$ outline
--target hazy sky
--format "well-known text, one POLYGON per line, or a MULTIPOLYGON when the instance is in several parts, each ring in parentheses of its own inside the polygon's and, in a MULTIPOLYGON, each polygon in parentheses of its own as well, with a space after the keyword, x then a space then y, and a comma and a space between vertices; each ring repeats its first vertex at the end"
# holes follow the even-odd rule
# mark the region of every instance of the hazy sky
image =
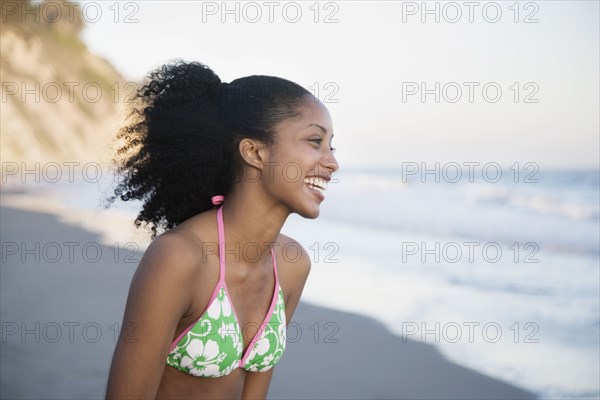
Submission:
POLYGON ((495 162, 505 165, 535 161, 541 170, 560 167, 599 168, 599 119, 599 5, 598 1, 474 2, 427 2, 425 11, 422 2, 383 1, 289 2, 227 2, 225 10, 222 2, 181 1, 142 1, 138 2, 99 2, 85 7, 88 23, 83 36, 91 50, 107 58, 130 80, 138 81, 151 69, 172 58, 200 61, 210 66, 224 81, 251 74, 276 75, 295 81, 317 93, 330 109, 334 124, 336 155, 342 166, 394 167, 403 162, 495 162), (95 13, 100 3, 102 15, 95 13))

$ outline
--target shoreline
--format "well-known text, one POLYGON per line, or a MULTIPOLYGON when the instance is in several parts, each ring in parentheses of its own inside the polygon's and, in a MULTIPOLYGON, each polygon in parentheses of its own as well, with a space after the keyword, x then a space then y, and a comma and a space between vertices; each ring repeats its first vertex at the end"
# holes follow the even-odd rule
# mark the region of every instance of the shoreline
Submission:
MULTIPOLYGON (((3 341, 0 362, 2 367, 1 394, 3 398, 102 398, 115 342, 114 337, 121 320, 130 279, 142 252, 125 252, 104 244, 101 236, 65 222, 56 214, 7 207, 3 202, 1 209, 2 219, 2 236, 5 243, 25 243, 28 248, 47 248, 47 254, 36 261, 32 254, 11 255, 14 251, 5 252, 1 273, 1 308, 3 325, 9 330, 3 341), (88 244, 89 254, 78 251, 68 261, 66 252, 57 260, 51 243, 79 242, 76 251, 88 244), (91 256, 91 250, 100 248, 101 256, 91 256)), ((436 399, 448 398, 507 399, 535 399, 535 394, 448 361, 433 345, 407 340, 390 332, 383 324, 371 318, 301 302, 290 324, 286 354, 275 369, 268 398, 385 398, 436 399)))

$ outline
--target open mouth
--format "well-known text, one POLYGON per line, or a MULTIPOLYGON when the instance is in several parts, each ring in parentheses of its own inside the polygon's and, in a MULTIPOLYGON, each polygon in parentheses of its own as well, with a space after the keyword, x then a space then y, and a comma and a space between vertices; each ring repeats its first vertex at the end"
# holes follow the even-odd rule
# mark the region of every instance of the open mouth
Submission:
POLYGON ((317 177, 310 177, 304 179, 304 183, 308 185, 309 188, 316 190, 322 193, 327 189, 327 181, 321 178, 317 177))

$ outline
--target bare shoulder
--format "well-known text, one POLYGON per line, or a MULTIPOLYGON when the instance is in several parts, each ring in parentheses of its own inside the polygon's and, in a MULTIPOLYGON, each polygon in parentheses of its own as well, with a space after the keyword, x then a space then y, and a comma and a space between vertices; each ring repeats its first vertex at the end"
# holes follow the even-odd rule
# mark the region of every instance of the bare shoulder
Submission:
POLYGON ((311 269, 311 260, 309 255, 299 242, 283 234, 279 234, 278 238, 277 255, 278 274, 281 286, 284 293, 286 308, 286 315, 288 323, 291 321, 292 316, 298 304, 311 269))
MULTIPOLYGON (((164 314, 160 320, 166 325, 175 329, 180 318, 188 313, 193 303, 196 283, 201 280, 207 268, 202 268, 201 244, 188 233, 172 230, 160 235, 152 241, 143 255, 131 282, 126 311, 126 317, 141 325, 140 320, 145 320, 148 315, 155 315, 164 314)), ((165 337, 173 336, 170 331, 165 333, 165 337)))
POLYGON ((286 235, 279 233, 277 245, 278 264, 283 268, 286 275, 290 275, 294 277, 306 280, 310 272, 311 264, 311 260, 308 253, 298 241, 286 235))
POLYGON ((187 231, 174 229, 160 235, 152 241, 144 253, 132 280, 132 286, 135 288, 139 287, 155 289, 168 295, 179 297, 186 306, 186 312, 193 299, 195 285, 199 282, 206 281, 210 272, 210 268, 204 268, 208 258, 203 254, 203 242, 196 236, 187 231))
POLYGON ((188 278, 198 270, 199 262, 202 258, 198 257, 201 246, 194 238, 184 232, 170 231, 159 236, 153 240, 145 252, 138 268, 137 274, 144 274, 149 273, 161 275, 164 274, 169 275, 171 279, 184 278, 188 278))

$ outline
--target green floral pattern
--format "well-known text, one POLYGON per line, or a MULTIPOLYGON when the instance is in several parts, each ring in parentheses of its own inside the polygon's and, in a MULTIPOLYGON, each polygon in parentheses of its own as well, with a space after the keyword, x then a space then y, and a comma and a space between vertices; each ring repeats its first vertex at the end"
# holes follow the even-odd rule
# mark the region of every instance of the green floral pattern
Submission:
POLYGON ((285 305, 281 288, 278 288, 276 302, 273 312, 259 337, 255 337, 255 343, 251 343, 246 351, 250 353, 242 365, 243 341, 240 326, 236 318, 231 302, 223 285, 206 311, 188 332, 181 339, 169 354, 167 358, 167 365, 194 376, 205 377, 218 377, 227 375, 236 368, 241 366, 245 370, 258 372, 269 370, 278 362, 282 355, 286 345, 286 326, 285 305))

